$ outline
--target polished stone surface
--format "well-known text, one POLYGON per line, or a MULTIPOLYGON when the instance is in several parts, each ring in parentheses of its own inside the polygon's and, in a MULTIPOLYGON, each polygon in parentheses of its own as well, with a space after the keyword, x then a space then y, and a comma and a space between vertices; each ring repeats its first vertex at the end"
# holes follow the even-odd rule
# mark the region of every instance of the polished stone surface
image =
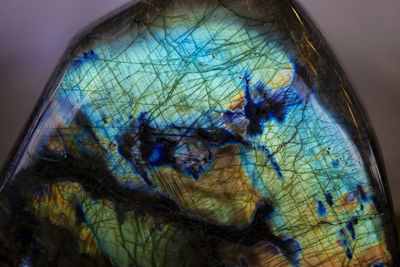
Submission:
POLYGON ((397 239, 393 226, 390 198, 369 127, 345 77, 319 35, 296 5, 288 1, 155 1, 134 5, 91 30, 72 45, 47 88, 27 130, 4 173, 0 196, 2 205, 0 245, 10 252, 0 254, 5 262, 38 266, 49 264, 67 265, 158 266, 219 266, 352 265, 393 264, 397 253, 397 239))

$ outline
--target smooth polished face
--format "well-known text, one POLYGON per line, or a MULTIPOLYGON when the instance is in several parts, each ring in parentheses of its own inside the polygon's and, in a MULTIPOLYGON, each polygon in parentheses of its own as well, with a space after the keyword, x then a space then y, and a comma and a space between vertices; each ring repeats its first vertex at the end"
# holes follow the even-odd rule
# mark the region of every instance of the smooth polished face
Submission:
POLYGON ((128 9, 93 31, 68 53, 65 63, 52 83, 45 103, 39 111, 17 156, 1 187, 3 236, 11 250, 8 261, 36 265, 48 263, 125 266, 276 266, 355 265, 390 264, 393 260, 395 234, 390 221, 391 212, 362 115, 341 72, 319 39, 312 32, 295 7, 286 1, 174 1, 166 3, 139 4, 128 9))

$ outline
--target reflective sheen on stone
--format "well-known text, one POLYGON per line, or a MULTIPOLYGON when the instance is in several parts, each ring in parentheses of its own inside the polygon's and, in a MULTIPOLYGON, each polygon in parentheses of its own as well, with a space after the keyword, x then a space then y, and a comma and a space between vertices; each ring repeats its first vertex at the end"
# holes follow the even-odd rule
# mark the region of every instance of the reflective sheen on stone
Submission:
POLYGON ((3 170, 0 197, 0 259, 4 266, 315 266, 391 266, 397 261, 398 251, 390 195, 370 127, 342 71, 317 31, 294 2, 283 0, 201 0, 153 1, 148 0, 128 7, 91 28, 71 45, 53 76, 11 158, 3 170))

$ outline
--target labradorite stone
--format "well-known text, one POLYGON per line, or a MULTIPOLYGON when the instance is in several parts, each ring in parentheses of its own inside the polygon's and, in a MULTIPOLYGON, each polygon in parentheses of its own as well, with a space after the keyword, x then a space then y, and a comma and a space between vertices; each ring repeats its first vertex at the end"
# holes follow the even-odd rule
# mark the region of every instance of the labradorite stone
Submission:
POLYGON ((288 0, 188 0, 166 1, 149 0, 137 3, 116 12, 73 41, 45 90, 28 126, 3 171, 0 192, 0 261, 6 266, 348 266, 395 265, 398 253, 390 195, 374 139, 364 114, 343 72, 318 32, 296 3, 288 0))

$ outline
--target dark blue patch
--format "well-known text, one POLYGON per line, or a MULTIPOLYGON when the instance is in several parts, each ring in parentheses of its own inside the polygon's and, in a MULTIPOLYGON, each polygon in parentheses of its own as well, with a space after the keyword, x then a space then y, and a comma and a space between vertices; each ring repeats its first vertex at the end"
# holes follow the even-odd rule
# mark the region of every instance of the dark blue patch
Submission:
POLYGON ((197 181, 200 177, 200 171, 199 173, 191 170, 192 169, 186 168, 185 167, 184 171, 186 175, 192 176, 193 179, 197 181))
POLYGON ((347 195, 347 200, 349 201, 353 201, 355 196, 354 192, 352 192, 347 195))
POLYGON ((378 264, 373 264, 372 267, 385 267, 385 263, 376 263, 378 264))
POLYGON ((275 170, 279 178, 279 179, 284 180, 284 178, 281 169, 274 156, 267 147, 263 146, 259 147, 262 149, 266 157, 269 161, 275 170))
POLYGON ((82 207, 81 201, 77 201, 74 206, 75 214, 77 222, 77 224, 85 223, 87 226, 88 222, 82 207))
POLYGON ((73 60, 72 64, 74 65, 72 66, 78 66, 82 64, 83 62, 83 60, 81 59, 75 59, 77 60, 73 60))
POLYGON ((339 232, 342 236, 345 236, 344 230, 342 229, 340 229, 339 232))
POLYGON ((346 251, 346 255, 349 260, 351 260, 353 258, 353 254, 351 250, 349 249, 351 248, 347 248, 346 251))
POLYGON ((265 219, 268 220, 272 219, 272 215, 275 211, 276 210, 274 206, 270 205, 270 209, 271 209, 267 214, 266 212, 265 219))
POLYGON ((291 251, 297 255, 299 255, 301 252, 301 247, 298 241, 292 238, 288 238, 283 241, 287 244, 290 249, 290 251, 291 251))
POLYGON ((333 160, 332 163, 333 168, 334 167, 338 167, 339 165, 339 161, 337 160, 333 160))
POLYGON ((251 136, 262 134, 265 122, 269 121, 272 118, 279 122, 284 122, 288 109, 292 106, 298 105, 302 102, 295 91, 287 88, 276 90, 271 88, 267 88, 265 84, 260 81, 253 88, 258 92, 259 98, 256 103, 253 99, 250 92, 250 83, 251 75, 247 72, 246 72, 243 79, 245 83, 244 88, 246 103, 244 107, 244 114, 250 123, 247 126, 247 133, 251 136))
POLYGON ((154 166, 159 166, 162 162, 163 161, 162 148, 160 145, 156 145, 153 149, 152 152, 148 158, 148 161, 154 166))
POLYGON ((360 210, 363 211, 364 209, 364 208, 363 204, 360 204, 360 210))
POLYGON ((320 200, 318 200, 318 207, 317 209, 319 216, 323 217, 327 217, 326 216, 327 211, 322 201, 320 200))
POLYGON ((343 239, 342 241, 345 246, 347 247, 348 245, 348 243, 346 239, 343 239))
POLYGON ((83 53, 83 57, 85 60, 94 59, 98 59, 98 55, 92 50, 90 50, 88 51, 83 53))
POLYGON ((354 222, 352 221, 350 221, 346 223, 346 227, 350 234, 352 239, 354 240, 356 236, 355 230, 354 227, 354 222))
POLYGON ((81 57, 76 59, 72 61, 73 66, 78 66, 85 62, 85 61, 98 59, 99 57, 93 50, 89 50, 89 51, 83 53, 81 57))
POLYGON ((290 252, 290 254, 289 255, 285 255, 289 260, 292 265, 297 266, 301 266, 301 262, 298 256, 300 255, 301 251, 301 247, 297 240, 290 238, 288 238, 284 240, 284 242, 290 252))
POLYGON ((325 199, 327 204, 330 206, 331 206, 335 203, 334 202, 333 198, 330 192, 327 192, 325 195, 325 199))

